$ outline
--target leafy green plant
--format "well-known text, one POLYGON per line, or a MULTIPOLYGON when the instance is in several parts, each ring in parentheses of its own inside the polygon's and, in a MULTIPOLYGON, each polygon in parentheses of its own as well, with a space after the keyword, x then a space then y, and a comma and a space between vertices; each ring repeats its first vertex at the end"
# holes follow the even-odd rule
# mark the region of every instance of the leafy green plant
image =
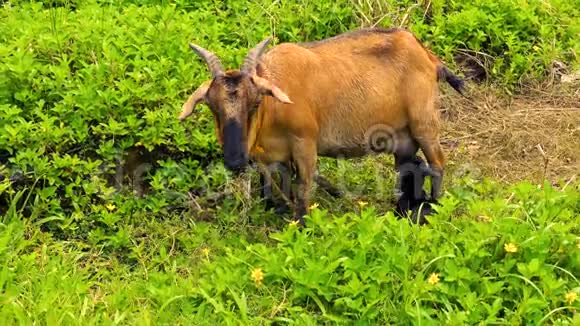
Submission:
MULTIPOLYGON (((443 322, 447 324, 498 323, 536 324, 542 322, 570 325, 578 322, 580 257, 578 230, 579 189, 571 187, 564 191, 545 185, 542 189, 522 182, 504 190, 491 181, 486 188, 474 189, 467 178, 445 198, 468 198, 457 205, 454 200, 443 201, 427 226, 419 226, 395 218, 391 212, 379 214, 374 206, 359 204, 359 208, 349 213, 335 214, 322 207, 314 208, 307 219, 308 227, 302 231, 293 223, 271 228, 267 239, 262 228, 228 226, 224 228, 216 224, 175 217, 164 221, 142 218, 140 223, 127 223, 107 239, 113 244, 108 254, 100 247, 80 241, 61 242, 38 230, 37 225, 13 215, 0 226, 0 257, 3 263, 0 284, 3 290, 0 318, 5 323, 38 321, 75 323, 100 322, 187 323, 212 322, 227 324, 360 322, 406 324, 443 322), (47 309, 54 301, 62 304, 47 309), (249 239, 261 234, 259 241, 249 239)), ((125 206, 110 209, 125 210, 125 206)))
POLYGON ((332 36, 360 25, 407 26, 449 63, 458 53, 494 58, 486 68, 493 83, 513 86, 524 78, 542 78, 553 59, 577 66, 578 7, 567 1, 421 2, 398 0, 385 5, 370 1, 188 1, 162 2, 146 0, 103 1, 99 0, 34 2, 21 0, 4 2, 0 15, 0 300, 0 323, 94 324, 99 323, 256 324, 267 322, 310 324, 353 321, 400 324, 427 323, 534 323, 576 324, 579 292, 578 187, 570 184, 565 191, 522 183, 506 189, 491 181, 458 180, 441 202, 430 226, 418 227, 393 217, 388 201, 392 179, 389 157, 345 163, 321 159, 321 171, 361 194, 358 198, 332 199, 317 192, 315 198, 320 207, 314 209, 303 232, 271 212, 267 212, 243 187, 258 184, 254 173, 245 180, 233 180, 222 166, 211 114, 204 105, 184 124, 176 120, 179 108, 190 92, 209 76, 204 65, 188 49, 187 42, 193 40, 215 51, 229 67, 239 66, 246 50, 270 34, 277 37, 276 42, 313 40, 332 36))

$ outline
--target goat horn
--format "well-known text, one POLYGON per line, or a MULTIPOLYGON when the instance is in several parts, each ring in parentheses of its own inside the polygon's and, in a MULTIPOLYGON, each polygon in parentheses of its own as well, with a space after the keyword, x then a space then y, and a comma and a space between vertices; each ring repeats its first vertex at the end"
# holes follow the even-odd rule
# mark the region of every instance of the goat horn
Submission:
POLYGON ((256 70, 257 63, 259 59, 264 52, 268 44, 272 41, 272 37, 269 37, 261 42, 252 49, 247 55, 243 63, 241 70, 244 73, 252 75, 255 74, 256 70))
POLYGON ((219 58, 213 53, 193 43, 189 43, 190 48, 205 61, 211 73, 214 78, 218 76, 223 75, 223 67, 219 58))

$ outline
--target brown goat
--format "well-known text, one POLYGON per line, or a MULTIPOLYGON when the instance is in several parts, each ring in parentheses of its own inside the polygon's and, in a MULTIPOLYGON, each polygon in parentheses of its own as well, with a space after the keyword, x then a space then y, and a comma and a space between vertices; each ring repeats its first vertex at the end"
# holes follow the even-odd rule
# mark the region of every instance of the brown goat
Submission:
POLYGON ((464 82, 452 73, 407 30, 371 28, 353 31, 320 41, 300 44, 282 43, 263 54, 271 39, 264 40, 249 52, 240 70, 224 71, 217 56, 197 45, 190 44, 191 49, 204 59, 213 77, 200 86, 183 106, 179 119, 183 120, 190 115, 197 104, 206 103, 213 112, 220 142, 223 146, 225 167, 237 173, 247 166, 249 158, 266 165, 278 162, 294 162, 298 173, 298 187, 295 197, 295 217, 304 225, 303 215, 308 213, 310 191, 318 156, 352 158, 374 153, 385 152, 394 154, 396 165, 415 156, 420 147, 430 164, 432 181, 431 196, 434 201, 440 196, 444 165, 444 155, 439 143, 438 92, 437 82, 443 78, 460 93, 464 82))

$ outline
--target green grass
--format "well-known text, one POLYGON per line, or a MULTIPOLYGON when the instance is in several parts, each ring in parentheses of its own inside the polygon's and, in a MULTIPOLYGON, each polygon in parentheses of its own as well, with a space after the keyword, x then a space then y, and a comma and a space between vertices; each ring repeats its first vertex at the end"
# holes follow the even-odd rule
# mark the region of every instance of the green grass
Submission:
POLYGON ((0 227, 0 289, 0 321, 5 325, 17 323, 78 324, 116 323, 129 324, 251 324, 270 322, 308 324, 355 320, 385 324, 462 324, 466 323, 535 324, 543 319, 559 325, 578 324, 579 301, 566 302, 566 294, 580 291, 579 191, 569 185, 563 192, 546 185, 543 189, 524 182, 506 189, 490 181, 475 182, 465 179, 448 193, 428 226, 420 227, 395 218, 392 213, 378 214, 373 204, 342 213, 330 213, 324 205, 314 209, 304 231, 273 216, 263 219, 249 213, 250 223, 218 218, 212 222, 201 222, 186 213, 162 219, 152 216, 135 219, 128 216, 118 236, 128 240, 116 246, 95 244, 80 239, 60 240, 20 214, 6 215, 0 227), (264 272, 263 284, 256 284, 250 274, 257 267, 264 272), (436 285, 427 282, 432 273, 438 273, 440 280, 436 285), (504 245, 514 243, 517 253, 506 252, 504 245))
MULTIPOLYGON (((457 71, 466 55, 487 58, 488 83, 515 90, 525 80, 540 81, 548 75, 554 59, 577 69, 579 7, 568 1, 393 1, 388 5, 371 1, 175 1, 8 1, 0 11, 0 302, 0 324, 237 324, 282 323, 313 324, 358 321, 363 324, 474 324, 478 322, 508 324, 578 324, 578 301, 566 300, 579 291, 579 184, 539 188, 527 183, 504 185, 485 180, 446 178, 444 202, 429 226, 417 227, 392 216, 393 159, 381 157, 350 161, 320 160, 320 172, 349 193, 345 198, 335 199, 318 190, 313 200, 321 205, 307 218, 308 228, 300 232, 281 217, 264 210, 254 190, 247 199, 241 180, 232 180, 223 167, 211 117, 206 106, 185 123, 176 121, 181 105, 193 88, 208 77, 206 68, 186 45, 193 40, 217 53, 229 67, 239 65, 248 48, 273 33, 279 42, 315 40, 376 22, 383 26, 405 25, 457 71), (149 149, 151 160, 135 162, 149 188, 145 196, 136 195, 127 180, 117 188, 114 180, 128 169, 122 164, 131 148, 149 149), (250 274, 259 267, 264 273, 263 285, 257 287, 250 274), (508 254, 503 248, 506 243, 514 243, 519 251, 508 254), (426 281, 433 272, 440 276, 438 285, 426 281)), ((252 186, 257 186, 256 174, 251 175, 252 186)))

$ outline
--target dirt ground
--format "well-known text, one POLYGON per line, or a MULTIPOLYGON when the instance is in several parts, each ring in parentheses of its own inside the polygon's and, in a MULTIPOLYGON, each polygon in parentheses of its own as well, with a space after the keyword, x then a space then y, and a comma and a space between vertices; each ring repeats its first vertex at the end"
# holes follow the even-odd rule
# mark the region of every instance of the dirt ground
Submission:
POLYGON ((449 88, 441 91, 442 142, 446 153, 449 170, 456 176, 466 173, 489 177, 504 182, 510 182, 526 180, 537 183, 547 180, 554 184, 559 183, 575 183, 580 173, 580 80, 569 83, 561 83, 554 85, 531 87, 512 95, 487 86, 469 84, 466 99, 453 93, 449 88))

